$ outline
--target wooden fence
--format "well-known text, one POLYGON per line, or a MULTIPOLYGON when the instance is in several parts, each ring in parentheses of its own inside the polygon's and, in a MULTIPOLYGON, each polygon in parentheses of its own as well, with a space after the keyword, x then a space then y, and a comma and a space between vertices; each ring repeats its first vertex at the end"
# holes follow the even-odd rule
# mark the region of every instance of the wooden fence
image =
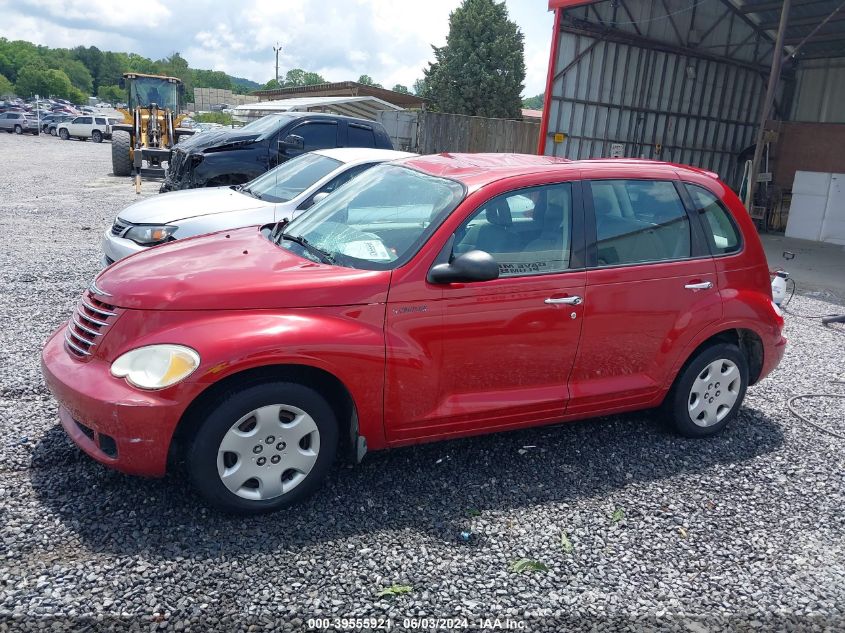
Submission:
POLYGON ((540 123, 503 119, 489 118, 432 112, 405 112, 381 112, 379 118, 392 138, 396 147, 424 154, 444 152, 510 152, 536 154, 540 127, 540 123))

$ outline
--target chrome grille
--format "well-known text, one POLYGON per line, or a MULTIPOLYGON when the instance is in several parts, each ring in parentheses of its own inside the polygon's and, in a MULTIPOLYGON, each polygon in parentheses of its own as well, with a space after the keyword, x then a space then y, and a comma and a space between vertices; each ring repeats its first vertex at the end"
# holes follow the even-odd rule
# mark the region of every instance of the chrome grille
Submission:
POLYGON ((131 223, 124 221, 119 218, 117 218, 114 222, 111 228, 111 234, 117 236, 121 236, 131 225, 131 223))
POLYGON ((96 299, 90 291, 86 291, 73 314, 65 330, 65 340, 66 346, 70 353, 81 359, 87 359, 92 355, 94 349, 112 321, 118 314, 114 306, 96 299))

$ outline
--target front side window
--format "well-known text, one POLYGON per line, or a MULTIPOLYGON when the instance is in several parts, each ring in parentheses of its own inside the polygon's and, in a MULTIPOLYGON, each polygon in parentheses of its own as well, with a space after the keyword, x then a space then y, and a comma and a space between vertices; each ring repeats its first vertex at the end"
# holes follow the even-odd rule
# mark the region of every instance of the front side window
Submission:
POLYGON ((383 164, 368 170, 288 224, 277 240, 281 246, 301 256, 319 260, 314 248, 322 252, 323 260, 342 266, 372 270, 393 269, 409 260, 464 197, 466 191, 460 183, 397 165, 383 164), (310 248, 290 238, 304 238, 310 248))
POLYGON ((300 125, 292 130, 292 134, 301 136, 304 140, 304 151, 310 151, 336 147, 337 143, 337 123, 321 123, 313 122, 300 125))
POLYGON ((75 121, 74 122, 74 123, 83 124, 91 124, 92 122, 92 117, 81 117, 75 121))
POLYGON ((261 199, 273 202, 286 202, 294 198, 336 169, 341 165, 341 161, 317 154, 304 154, 283 163, 243 186, 243 191, 261 199))
POLYGON ((452 255, 478 250, 489 253, 499 265, 500 277, 508 277, 559 272, 569 268, 572 222, 572 192, 570 182, 523 189, 498 196, 489 201, 471 215, 456 232, 452 255))
POLYGON ((595 212, 597 261, 599 266, 608 266, 683 259, 691 256, 690 223, 684 206, 672 181, 626 180, 601 180, 589 182, 595 212))

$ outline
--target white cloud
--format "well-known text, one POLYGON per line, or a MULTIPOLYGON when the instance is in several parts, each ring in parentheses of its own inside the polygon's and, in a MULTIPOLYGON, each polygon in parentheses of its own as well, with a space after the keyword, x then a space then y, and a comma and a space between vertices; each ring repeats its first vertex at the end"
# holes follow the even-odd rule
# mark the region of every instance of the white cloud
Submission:
MULTIPOLYGON (((158 0, 146 0, 133 10, 111 0, 17 0, 4 7, 0 36, 26 40, 55 47, 96 46, 104 50, 135 52, 157 60, 179 50, 193 67, 219 70, 263 83, 275 74, 274 45, 281 42, 280 73, 295 67, 318 72, 331 81, 353 80, 365 73, 389 88, 398 82, 410 87, 433 57, 431 47, 445 44, 449 12, 459 5, 459 0, 428 0, 424 3, 392 0, 328 0, 318 3, 305 0, 247 0, 236 3, 183 0, 177 4, 158 0)), ((535 95, 544 89, 552 20, 545 0, 507 0, 508 10, 525 35, 527 77, 525 95, 535 95)))

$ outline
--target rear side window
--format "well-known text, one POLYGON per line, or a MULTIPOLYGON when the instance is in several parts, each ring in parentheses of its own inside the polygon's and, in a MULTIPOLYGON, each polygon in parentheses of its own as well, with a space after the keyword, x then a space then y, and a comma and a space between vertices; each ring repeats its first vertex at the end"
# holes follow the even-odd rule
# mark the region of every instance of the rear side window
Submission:
POLYGON ((354 124, 349 124, 348 129, 348 145, 351 147, 375 147, 375 138, 372 128, 354 124))
POLYGON ((691 253, 690 223, 684 206, 673 183, 668 181, 630 180, 604 180, 590 182, 595 216, 597 239, 597 261, 599 266, 608 266, 682 259, 690 257, 691 253))
POLYGON ((103 125, 105 125, 107 122, 105 118, 96 118, 95 120, 96 124, 103 125))
POLYGON ((686 187, 692 199, 694 207, 701 218, 706 238, 709 244, 711 252, 715 255, 734 253, 740 250, 741 244, 738 231, 731 216, 724 208, 717 197, 705 188, 687 183, 686 187))

